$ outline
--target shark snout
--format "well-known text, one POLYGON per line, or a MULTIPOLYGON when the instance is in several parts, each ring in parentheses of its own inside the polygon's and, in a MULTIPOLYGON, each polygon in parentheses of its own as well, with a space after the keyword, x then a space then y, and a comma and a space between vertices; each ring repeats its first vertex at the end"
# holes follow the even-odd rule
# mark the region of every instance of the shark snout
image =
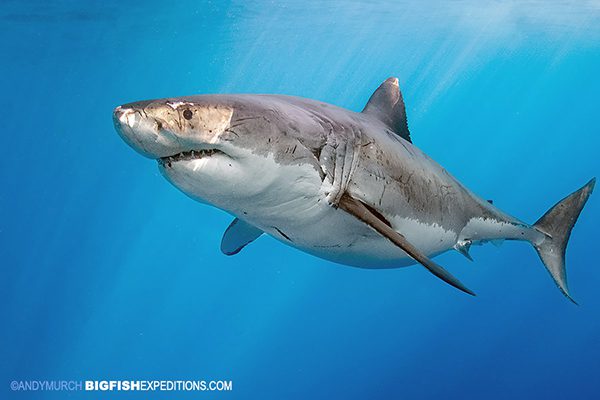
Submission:
POLYGON ((161 124, 159 120, 148 115, 144 108, 145 104, 139 103, 133 103, 130 105, 125 105, 116 107, 113 112, 113 122, 116 130, 120 136, 128 145, 141 154, 149 158, 156 159, 177 153, 181 150, 176 137, 171 133, 162 129, 161 124))
POLYGON ((127 128, 128 129, 132 128, 135 124, 135 109, 125 108, 121 106, 119 106, 114 109, 113 114, 113 122, 119 134, 123 134, 123 129, 127 128))

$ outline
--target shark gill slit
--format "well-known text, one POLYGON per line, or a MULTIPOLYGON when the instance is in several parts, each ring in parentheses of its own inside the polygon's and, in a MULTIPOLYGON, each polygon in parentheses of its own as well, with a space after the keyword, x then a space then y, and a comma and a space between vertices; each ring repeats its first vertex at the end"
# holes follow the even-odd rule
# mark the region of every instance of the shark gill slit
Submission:
POLYGON ((282 236, 286 239, 291 242, 293 242, 293 240, 289 239, 291 238, 279 229, 280 228, 274 227, 275 230, 282 236))

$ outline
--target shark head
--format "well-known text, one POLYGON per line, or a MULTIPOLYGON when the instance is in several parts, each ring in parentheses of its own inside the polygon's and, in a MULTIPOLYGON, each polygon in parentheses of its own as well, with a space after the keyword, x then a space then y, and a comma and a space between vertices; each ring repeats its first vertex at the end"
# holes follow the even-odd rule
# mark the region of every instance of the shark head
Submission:
MULTIPOLYGON (((265 196, 291 177, 281 168, 274 168, 274 159, 286 153, 280 150, 291 146, 298 142, 286 134, 286 129, 274 118, 265 117, 273 109, 259 100, 250 102, 245 97, 221 95, 198 96, 135 102, 117 107, 113 113, 115 128, 124 141, 141 154, 157 161, 161 173, 175 186, 189 196, 204 203, 208 203, 235 214, 242 213, 244 204, 255 201, 267 201, 270 196, 265 196)), ((272 193, 271 199, 285 199, 281 193, 272 193)), ((277 159, 281 164, 286 160, 277 159)))
MULTIPOLYGON (((142 101, 123 105, 116 108, 113 113, 113 119, 117 131, 129 145, 144 156, 155 159, 161 159, 166 162, 171 157, 178 156, 185 159, 181 153, 194 150, 208 152, 217 151, 224 146, 221 139, 230 124, 233 111, 232 107, 215 103, 162 99, 160 100, 142 101)), ((186 158, 192 161, 204 158, 204 153, 191 157, 186 158)))

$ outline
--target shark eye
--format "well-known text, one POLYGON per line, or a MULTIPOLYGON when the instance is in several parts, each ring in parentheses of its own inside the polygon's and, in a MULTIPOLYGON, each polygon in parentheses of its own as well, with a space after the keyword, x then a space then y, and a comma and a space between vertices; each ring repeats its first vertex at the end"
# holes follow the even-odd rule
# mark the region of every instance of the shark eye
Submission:
POLYGON ((189 109, 185 109, 183 112, 183 117, 188 120, 191 120, 193 115, 191 110, 189 109))

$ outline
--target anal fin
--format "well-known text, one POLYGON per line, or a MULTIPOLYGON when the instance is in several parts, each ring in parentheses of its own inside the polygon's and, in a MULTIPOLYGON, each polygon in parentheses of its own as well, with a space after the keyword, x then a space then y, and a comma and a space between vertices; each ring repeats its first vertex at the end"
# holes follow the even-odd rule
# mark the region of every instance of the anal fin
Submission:
POLYGON ((345 193, 341 198, 339 202, 339 207, 350 214, 362 221, 403 250, 406 254, 429 270, 433 274, 447 283, 466 293, 474 296, 475 294, 457 279, 442 267, 430 259, 415 247, 402 235, 394 230, 388 225, 374 214, 365 204, 345 193))

